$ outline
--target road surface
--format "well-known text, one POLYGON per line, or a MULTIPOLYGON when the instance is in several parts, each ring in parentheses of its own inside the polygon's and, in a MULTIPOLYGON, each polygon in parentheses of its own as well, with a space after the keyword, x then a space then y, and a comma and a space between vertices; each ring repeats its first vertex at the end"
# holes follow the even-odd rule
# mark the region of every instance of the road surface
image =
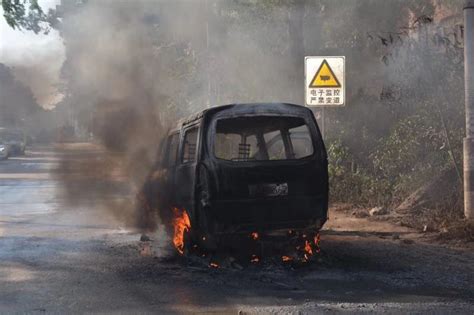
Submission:
POLYGON ((70 184, 56 174, 59 163, 63 158, 79 153, 51 147, 35 147, 29 149, 26 156, 0 162, 0 313, 84 313, 242 313, 331 313, 340 312, 363 313, 374 312, 405 313, 474 314, 474 253, 470 247, 455 248, 435 242, 432 237, 389 223, 353 218, 345 211, 333 211, 322 237, 322 253, 313 262, 294 267, 264 257, 259 264, 251 264, 238 268, 222 266, 216 269, 208 267, 205 259, 186 260, 174 253, 161 233, 151 234, 151 241, 140 242, 140 235, 126 229, 120 217, 103 210, 100 205, 103 200, 132 198, 119 189, 111 189, 102 194, 100 189, 84 203, 73 203, 65 199, 64 186, 70 184))

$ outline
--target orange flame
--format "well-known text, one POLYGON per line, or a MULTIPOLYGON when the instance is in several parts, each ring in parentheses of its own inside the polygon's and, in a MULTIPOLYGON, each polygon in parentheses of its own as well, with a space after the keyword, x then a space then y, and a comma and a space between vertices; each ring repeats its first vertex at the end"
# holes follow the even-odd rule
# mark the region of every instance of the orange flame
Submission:
POLYGON ((250 261, 253 263, 258 263, 260 260, 258 256, 254 255, 253 254, 250 261))
POLYGON ((319 254, 321 250, 320 247, 320 235, 319 233, 314 237, 314 241, 316 253, 318 253, 319 254))
POLYGON ((313 254, 313 252, 310 242, 306 240, 305 243, 304 249, 306 254, 305 253, 305 257, 307 255, 312 256, 313 254))
POLYGON ((191 226, 189 217, 184 209, 182 210, 175 207, 173 210, 175 218, 173 219, 174 231, 173 242, 175 247, 180 254, 184 254, 184 233, 190 230, 191 226))
POLYGON ((291 261, 294 259, 291 257, 287 256, 283 256, 281 257, 283 262, 286 262, 291 261))
POLYGON ((252 232, 250 236, 253 240, 257 240, 259 238, 259 234, 256 232, 252 232))

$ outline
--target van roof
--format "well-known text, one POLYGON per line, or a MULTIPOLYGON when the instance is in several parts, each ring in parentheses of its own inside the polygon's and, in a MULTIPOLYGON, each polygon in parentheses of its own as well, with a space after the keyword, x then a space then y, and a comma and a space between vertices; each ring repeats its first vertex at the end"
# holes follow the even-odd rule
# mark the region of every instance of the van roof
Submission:
POLYGON ((183 127, 196 121, 206 116, 213 115, 219 112, 224 110, 229 111, 230 109, 230 114, 241 115, 257 113, 292 114, 300 113, 313 114, 309 108, 300 105, 285 103, 240 103, 238 104, 232 104, 217 106, 205 109, 199 112, 193 114, 185 118, 179 120, 177 126, 179 128, 183 127))

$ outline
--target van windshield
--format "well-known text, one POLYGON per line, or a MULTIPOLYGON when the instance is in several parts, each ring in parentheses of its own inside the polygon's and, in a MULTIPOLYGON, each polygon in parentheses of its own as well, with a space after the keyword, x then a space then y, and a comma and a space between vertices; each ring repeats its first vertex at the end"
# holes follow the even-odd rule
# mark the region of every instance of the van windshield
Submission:
POLYGON ((245 117, 222 119, 218 120, 216 126, 216 136, 214 142, 214 153, 217 158, 232 161, 252 161, 275 160, 284 160, 301 159, 312 155, 314 151, 311 135, 304 119, 296 117, 287 117, 258 116, 254 117, 245 117))

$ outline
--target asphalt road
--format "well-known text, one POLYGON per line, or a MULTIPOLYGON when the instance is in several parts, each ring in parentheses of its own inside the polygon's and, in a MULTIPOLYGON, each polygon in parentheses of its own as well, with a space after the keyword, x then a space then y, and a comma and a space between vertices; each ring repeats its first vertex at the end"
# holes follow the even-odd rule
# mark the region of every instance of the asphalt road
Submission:
POLYGON ((30 148, 26 156, 0 162, 0 313, 248 313, 332 313, 339 312, 362 313, 374 312, 405 313, 474 314, 474 254, 471 247, 457 248, 435 242, 432 237, 386 223, 352 218, 347 212, 333 211, 326 229, 322 234, 322 253, 312 262, 299 266, 285 264, 271 257, 263 257, 260 263, 243 265, 241 269, 226 264, 227 258, 223 257, 220 269, 209 268, 207 258, 184 259, 169 248, 167 238, 159 232, 150 236, 152 241, 139 242, 140 235, 126 229, 120 218, 100 209, 101 198, 128 198, 123 192, 110 190, 104 195, 97 193, 86 203, 71 204, 64 199, 63 189, 65 184, 55 173, 59 162, 68 152, 47 147, 30 148))

